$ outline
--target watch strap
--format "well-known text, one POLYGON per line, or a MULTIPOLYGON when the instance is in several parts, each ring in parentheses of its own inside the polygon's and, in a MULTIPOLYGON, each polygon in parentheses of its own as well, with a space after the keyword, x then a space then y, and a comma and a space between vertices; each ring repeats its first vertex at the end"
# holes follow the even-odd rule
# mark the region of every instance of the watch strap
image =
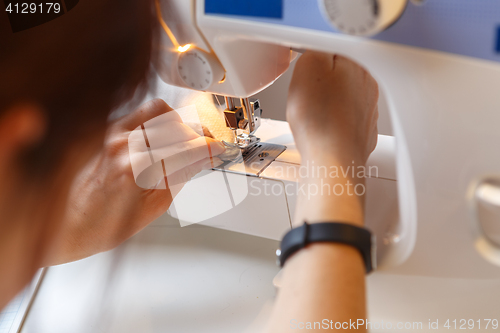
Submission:
POLYGON ((302 226, 295 228, 290 231, 283 237, 280 248, 277 252, 279 265, 282 267, 290 256, 301 249, 312 243, 325 242, 346 244, 357 248, 360 252, 363 258, 365 265, 367 274, 376 268, 375 243, 374 237, 370 231, 365 228, 358 227, 350 224, 342 223, 333 223, 333 222, 309 224, 306 222, 302 226))

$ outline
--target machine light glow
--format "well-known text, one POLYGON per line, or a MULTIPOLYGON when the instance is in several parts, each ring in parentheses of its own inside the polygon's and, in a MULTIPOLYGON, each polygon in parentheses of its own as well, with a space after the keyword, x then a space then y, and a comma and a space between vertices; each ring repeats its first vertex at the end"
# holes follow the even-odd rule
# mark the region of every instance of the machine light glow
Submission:
POLYGON ((183 53, 188 51, 190 48, 191 50, 192 44, 187 44, 183 46, 179 46, 177 49, 179 53, 183 53))

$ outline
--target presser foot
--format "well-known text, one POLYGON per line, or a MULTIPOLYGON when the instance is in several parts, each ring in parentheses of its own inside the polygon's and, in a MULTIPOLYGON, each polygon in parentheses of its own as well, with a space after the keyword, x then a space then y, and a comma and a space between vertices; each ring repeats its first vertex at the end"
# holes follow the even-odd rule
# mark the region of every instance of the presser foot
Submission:
POLYGON ((256 136, 249 134, 243 133, 241 134, 240 134, 235 137, 236 145, 243 149, 249 148, 250 147, 259 142, 260 142, 260 138, 257 138, 256 136))

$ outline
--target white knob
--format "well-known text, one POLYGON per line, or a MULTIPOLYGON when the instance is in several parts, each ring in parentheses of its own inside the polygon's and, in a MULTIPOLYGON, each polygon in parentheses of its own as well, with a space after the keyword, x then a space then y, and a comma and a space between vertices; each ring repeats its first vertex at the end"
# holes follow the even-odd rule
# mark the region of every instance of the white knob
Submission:
POLYGON ((496 179, 489 179, 482 182, 476 189, 475 196, 477 215, 482 231, 488 240, 498 247, 500 247, 500 180, 496 179))
POLYGON ((351 35, 366 36, 373 35, 384 30, 397 21, 404 11, 409 0, 319 0, 322 9, 326 17, 333 26, 340 31, 351 35))
POLYGON ((178 63, 178 72, 181 78, 186 85, 191 88, 197 90, 205 91, 215 83, 220 82, 224 77, 225 73, 224 69, 217 58, 212 54, 196 48, 190 48, 190 49, 179 54, 178 63))

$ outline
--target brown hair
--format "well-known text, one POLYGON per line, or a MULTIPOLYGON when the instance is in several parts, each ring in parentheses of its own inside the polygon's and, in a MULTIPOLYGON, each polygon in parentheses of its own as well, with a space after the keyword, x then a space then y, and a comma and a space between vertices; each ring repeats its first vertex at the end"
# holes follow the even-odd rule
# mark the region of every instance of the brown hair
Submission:
POLYGON ((81 0, 77 6, 66 14, 48 23, 17 33, 12 33, 6 16, 0 18, 0 115, 11 107, 19 103, 33 103, 42 107, 48 120, 48 130, 41 144, 27 153, 24 163, 29 169, 29 173, 45 173, 51 169, 71 143, 104 128, 109 112, 130 98, 139 84, 144 81, 150 63, 153 34, 153 7, 151 1, 141 0, 81 0))

